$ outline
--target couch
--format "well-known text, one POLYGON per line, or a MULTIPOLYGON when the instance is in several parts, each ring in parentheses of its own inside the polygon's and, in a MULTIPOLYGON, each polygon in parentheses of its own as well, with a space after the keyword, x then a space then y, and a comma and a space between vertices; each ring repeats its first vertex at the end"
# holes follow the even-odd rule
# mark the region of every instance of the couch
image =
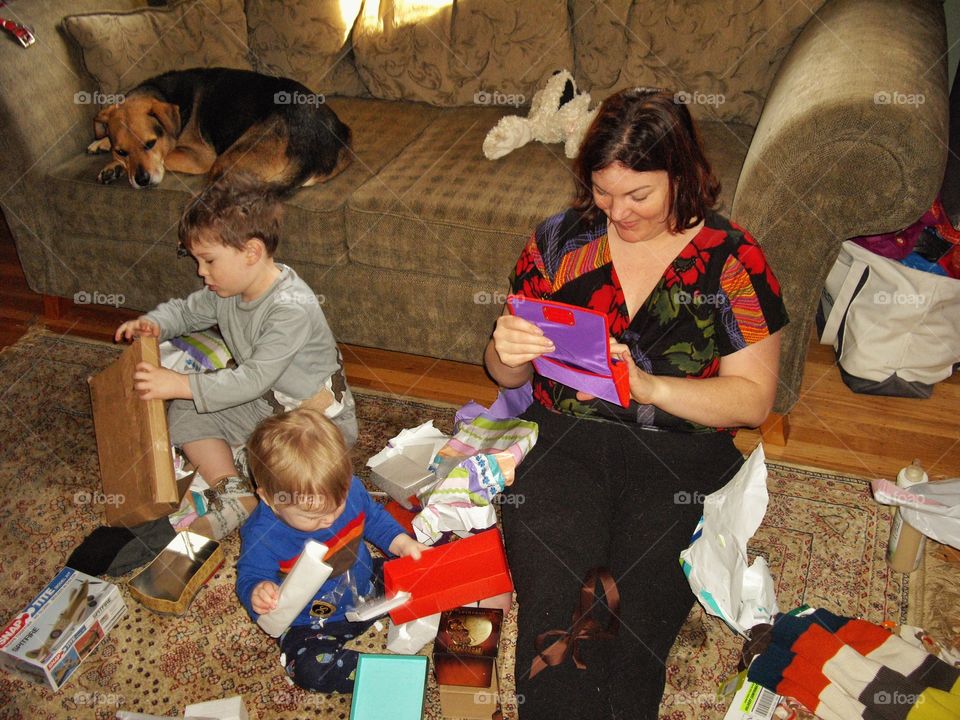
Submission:
POLYGON ((565 207, 572 194, 572 175, 561 145, 530 144, 494 162, 480 153, 484 134, 505 114, 523 114, 532 95, 555 69, 568 68, 595 103, 624 86, 657 85, 674 89, 698 118, 708 157, 723 184, 721 209, 757 236, 779 277, 792 322, 786 331, 776 412, 787 413, 796 404, 812 321, 823 282, 844 238, 906 227, 928 207, 942 182, 947 152, 946 40, 943 8, 936 0, 721 0, 705 4, 663 0, 298 0, 188 0, 169 9, 148 8, 136 0, 51 0, 43 3, 11 2, 0 14, 32 26, 38 41, 26 50, 5 36, 0 44, 0 200, 31 289, 61 302, 108 303, 141 310, 200 287, 193 262, 175 255, 178 212, 202 179, 170 173, 156 190, 134 191, 126 182, 104 187, 94 181, 105 157, 85 155, 97 109, 156 72, 203 64, 250 68, 294 77, 316 91, 354 129, 355 162, 332 182, 304 189, 289 201, 279 260, 291 264, 316 290, 339 341, 479 364, 494 319, 501 311, 513 262, 532 228, 544 217, 565 207))

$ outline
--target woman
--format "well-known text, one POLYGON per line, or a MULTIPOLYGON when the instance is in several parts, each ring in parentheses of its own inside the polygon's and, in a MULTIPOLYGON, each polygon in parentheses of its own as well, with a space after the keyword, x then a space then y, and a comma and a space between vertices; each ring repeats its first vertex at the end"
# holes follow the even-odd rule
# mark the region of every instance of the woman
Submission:
MULTIPOLYGON (((612 354, 628 363, 631 401, 627 409, 596 399, 536 374, 530 361, 555 349, 537 326, 507 314, 500 317, 484 355, 488 372, 503 388, 533 383, 534 402, 524 415, 541 426, 537 445, 519 468, 513 491, 524 495, 524 503, 504 503, 503 526, 520 607, 516 672, 521 718, 656 718, 664 685, 666 656, 695 599, 677 561, 702 511, 702 497, 722 486, 743 463, 729 428, 759 425, 771 411, 777 386, 781 328, 788 322, 777 282, 757 244, 744 230, 712 211, 720 189, 702 152, 689 112, 667 92, 637 88, 606 99, 584 138, 576 164, 577 190, 573 208, 546 220, 536 229, 517 262, 512 291, 529 297, 550 299, 597 310, 607 315, 612 354), (579 641, 582 670, 567 660, 530 677, 537 636, 551 630, 568 630, 582 579, 594 567, 608 567, 620 593, 619 632, 615 639, 579 641)), ((542 649, 561 636, 557 633, 539 638, 542 649)), ((611 614, 605 609, 597 619, 602 625, 611 614)))

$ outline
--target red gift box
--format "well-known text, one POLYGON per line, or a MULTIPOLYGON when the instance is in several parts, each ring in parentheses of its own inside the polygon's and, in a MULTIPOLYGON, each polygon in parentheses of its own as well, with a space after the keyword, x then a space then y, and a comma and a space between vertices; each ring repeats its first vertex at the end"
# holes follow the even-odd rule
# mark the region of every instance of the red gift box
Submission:
POLYGON ((389 612, 392 621, 398 624, 456 608, 469 603, 514 590, 499 529, 492 528, 478 534, 424 551, 417 562, 410 556, 389 561, 384 566, 384 580, 387 597, 391 597, 401 591, 411 592, 409 602, 389 612))

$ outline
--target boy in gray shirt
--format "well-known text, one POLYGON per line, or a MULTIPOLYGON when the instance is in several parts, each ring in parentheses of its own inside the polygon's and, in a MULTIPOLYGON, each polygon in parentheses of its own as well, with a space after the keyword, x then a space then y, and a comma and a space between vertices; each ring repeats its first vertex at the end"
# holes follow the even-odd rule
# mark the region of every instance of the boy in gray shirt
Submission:
POLYGON ((190 525, 191 530, 219 539, 240 525, 257 503, 251 486, 239 476, 231 448, 243 445, 260 421, 276 412, 306 404, 323 411, 340 429, 349 448, 358 438, 354 400, 347 385, 339 352, 316 295, 291 268, 274 262, 273 256, 279 241, 283 205, 253 177, 233 173, 206 189, 187 206, 179 225, 180 245, 194 257, 206 287, 182 299, 169 300, 140 318, 123 323, 114 334, 117 341, 150 334, 161 341, 217 325, 238 366, 210 373, 185 374, 140 362, 134 375, 135 388, 143 399, 170 399, 168 422, 171 440, 217 493, 213 510, 190 525))

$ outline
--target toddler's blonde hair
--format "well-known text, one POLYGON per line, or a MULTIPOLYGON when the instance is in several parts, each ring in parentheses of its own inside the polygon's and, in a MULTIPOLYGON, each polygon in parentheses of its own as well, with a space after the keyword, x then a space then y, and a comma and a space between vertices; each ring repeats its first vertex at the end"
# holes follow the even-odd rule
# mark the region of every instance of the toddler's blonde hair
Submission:
POLYGON ((258 489, 269 505, 294 505, 311 510, 328 511, 340 506, 347 497, 353 475, 352 462, 341 432, 337 426, 319 410, 301 407, 290 411, 277 414, 265 419, 252 434, 247 443, 248 465, 258 489))

